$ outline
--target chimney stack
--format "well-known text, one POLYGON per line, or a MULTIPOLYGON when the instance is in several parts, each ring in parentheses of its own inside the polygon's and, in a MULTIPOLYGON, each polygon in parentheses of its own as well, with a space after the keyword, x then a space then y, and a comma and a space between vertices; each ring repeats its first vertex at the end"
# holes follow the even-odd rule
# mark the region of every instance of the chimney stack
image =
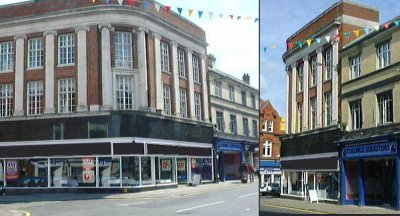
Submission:
POLYGON ((243 76, 243 80, 245 83, 250 85, 250 78, 249 74, 244 74, 243 76))
POLYGON ((216 58, 213 56, 215 55, 209 54, 207 60, 207 62, 208 66, 212 68, 213 69, 215 69, 215 64, 216 58))

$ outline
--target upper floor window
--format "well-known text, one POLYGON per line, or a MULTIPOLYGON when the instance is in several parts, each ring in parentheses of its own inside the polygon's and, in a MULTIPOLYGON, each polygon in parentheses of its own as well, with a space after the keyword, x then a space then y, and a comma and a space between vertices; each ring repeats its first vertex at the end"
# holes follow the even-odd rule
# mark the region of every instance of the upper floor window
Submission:
POLYGON ((378 109, 378 124, 381 125, 394 122, 393 121, 393 96, 392 91, 388 91, 377 95, 378 109))
POLYGON ((100 123, 92 122, 88 122, 88 138, 107 138, 108 136, 108 124, 106 123, 100 123))
POLYGON ((310 99, 310 128, 311 130, 316 128, 317 109, 317 102, 316 97, 314 97, 310 99))
POLYGON ((317 57, 315 56, 311 58, 311 65, 310 63, 311 71, 311 86, 316 86, 317 84, 317 57))
POLYGON ((67 78, 69 79, 60 79, 58 82, 58 112, 61 113, 67 113, 75 111, 76 105, 76 100, 75 83, 75 79, 71 78, 67 78))
POLYGON ((0 43, 0 71, 12 71, 14 68, 14 56, 13 43, 11 42, 4 42, 0 43))
POLYGON ((13 85, 11 84, 4 84, 0 85, 0 117, 4 117, 11 116, 13 113, 13 85))
POLYGON ((263 143, 263 156, 266 157, 271 157, 272 155, 272 142, 268 141, 265 141, 264 145, 263 143))
POLYGON ((247 118, 243 118, 243 135, 245 136, 249 136, 249 125, 248 120, 247 118))
POLYGON ((351 128, 352 130, 361 129, 362 127, 362 120, 363 116, 362 111, 361 99, 355 101, 349 102, 350 111, 350 115, 351 119, 350 118, 351 124, 351 128))
POLYGON ((182 49, 178 49, 178 68, 179 76, 183 78, 186 78, 185 63, 185 53, 182 49))
POLYGON ((296 131, 302 132, 303 122, 303 103, 299 102, 301 103, 298 103, 298 112, 297 119, 298 117, 297 122, 298 122, 297 126, 298 130, 296 131))
POLYGON ((330 80, 332 78, 333 62, 333 53, 332 48, 329 48, 325 50, 325 80, 330 80))
POLYGON ((246 93, 245 91, 241 91, 242 105, 247 106, 247 102, 246 93))
POLYGON ((302 92, 304 87, 304 65, 302 64, 298 66, 298 72, 297 70, 298 76, 298 92, 302 92))
POLYGON ((41 38, 36 38, 28 40, 28 68, 39 68, 43 66, 43 39, 41 38))
POLYGON ((234 115, 230 115, 230 130, 232 134, 237 134, 237 123, 236 116, 234 115))
POLYGON ((43 81, 35 81, 31 82, 28 82, 27 87, 27 115, 35 115, 42 114, 43 112, 44 99, 43 90, 43 81))
POLYGON ((75 63, 75 35, 73 34, 62 34, 64 35, 59 35, 58 46, 59 44, 58 55, 58 64, 61 65, 71 65, 75 63))
POLYGON ((224 130, 224 121, 223 112, 217 111, 216 112, 216 131, 218 131, 223 132, 224 130))
POLYGON ((133 77, 131 76, 119 76, 119 74, 116 78, 116 101, 117 109, 122 110, 129 110, 133 109, 133 77))
POLYGON ((265 132, 266 130, 267 132, 267 122, 269 121, 265 120, 263 121, 262 122, 262 129, 261 130, 265 132))
POLYGON ((63 140, 64 138, 64 130, 65 128, 63 123, 58 124, 54 125, 53 126, 53 140, 63 140))
POLYGON ((163 71, 170 71, 169 68, 169 47, 167 43, 163 42, 161 42, 161 67, 163 71))
POLYGON ((274 122, 272 121, 267 121, 267 132, 273 132, 274 122))
POLYGON ((193 56, 192 59, 193 74, 193 78, 195 82, 200 82, 200 69, 199 58, 197 56, 193 56))
POLYGON ((201 120, 201 94, 199 93, 194 93, 194 100, 195 112, 195 116, 197 120, 201 120))
POLYGON ((131 33, 125 32, 115 32, 115 66, 118 68, 131 68, 133 67, 132 54, 132 37, 131 33))
POLYGON ((235 94, 234 87, 232 86, 228 86, 229 92, 229 100, 234 101, 235 101, 235 94))
POLYGON ((254 137, 258 137, 259 130, 258 129, 258 124, 256 120, 252 120, 252 127, 253 135, 254 137))
POLYGON ((256 100, 255 95, 251 95, 251 104, 252 108, 256 108, 256 100))
POLYGON ((326 94, 325 92, 325 116, 326 126, 327 126, 331 125, 332 121, 332 94, 331 92, 327 92, 326 94))
POLYGON ((351 59, 350 60, 351 79, 355 79, 359 77, 360 77, 361 73, 361 60, 360 56, 357 56, 351 59))
POLYGON ((171 95, 170 86, 164 85, 163 86, 164 105, 164 111, 166 115, 171 115, 171 95))
POLYGON ((182 118, 186 118, 188 117, 187 112, 187 94, 186 89, 180 88, 180 115, 182 118))
POLYGON ((379 66, 378 69, 380 69, 385 67, 389 65, 390 65, 391 61, 391 46, 390 42, 386 42, 377 47, 377 54, 379 66))
POLYGON ((221 98, 222 96, 222 83, 218 81, 215 81, 215 93, 217 97, 221 98))

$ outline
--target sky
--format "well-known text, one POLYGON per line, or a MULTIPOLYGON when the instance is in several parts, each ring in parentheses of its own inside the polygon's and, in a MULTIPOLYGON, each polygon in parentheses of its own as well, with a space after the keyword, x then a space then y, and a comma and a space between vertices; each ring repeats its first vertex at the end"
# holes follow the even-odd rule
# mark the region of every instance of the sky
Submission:
MULTIPOLYGON (((270 100, 272 104, 279 113, 281 117, 286 117, 286 78, 285 65, 281 57, 286 50, 280 46, 286 47, 286 39, 339 0, 260 0, 260 97, 265 100, 270 100), (268 49, 264 53, 264 47, 271 47, 271 45, 278 45, 278 48, 268 49)), ((351 0, 354 2, 371 6, 379 10, 380 16, 379 20, 381 24, 400 15, 400 0, 351 0)))
MULTIPOLYGON (((259 18, 259 7, 258 0, 163 0, 157 0, 160 4, 171 6, 171 10, 178 13, 177 7, 182 8, 182 16, 193 22, 205 30, 208 45, 207 50, 207 54, 213 54, 216 59, 216 68, 224 72, 241 79, 244 73, 250 74, 250 84, 254 87, 258 89, 259 85, 259 22, 254 22, 254 18, 259 18), (202 16, 199 19, 198 11, 204 11, 202 16), (193 10, 192 16, 189 16, 189 9, 193 10), (209 18, 209 12, 213 12, 212 19, 209 18), (224 16, 222 18, 218 17, 220 13, 224 16), (232 21, 229 15, 234 15, 232 21), (251 17, 251 19, 244 19, 247 17, 251 17), (238 16, 243 17, 237 20, 238 16)), ((22 2, 27 0, 0 0, 0 5, 12 3, 22 2)))

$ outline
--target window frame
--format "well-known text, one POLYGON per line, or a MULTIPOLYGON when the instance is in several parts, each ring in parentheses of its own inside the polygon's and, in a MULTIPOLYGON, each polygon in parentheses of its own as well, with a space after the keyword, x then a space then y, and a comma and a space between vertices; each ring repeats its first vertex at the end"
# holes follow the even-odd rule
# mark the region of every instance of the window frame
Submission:
POLYGON ((187 107, 187 90, 183 88, 180 88, 179 91, 180 92, 179 96, 180 100, 179 99, 180 107, 180 117, 184 118, 188 118, 187 107))
POLYGON ((221 98, 222 98, 222 82, 220 81, 215 81, 215 93, 216 97, 221 98))
POLYGON ((263 145, 264 148, 263 157, 272 157, 272 142, 267 140, 266 140, 263 145), (269 153, 269 154, 266 153, 270 152, 269 153))
POLYGON ((216 111, 216 128, 215 128, 217 132, 224 132, 224 113, 220 111, 216 111))
POLYGON ((32 69, 43 68, 44 53, 44 49, 43 44, 44 46, 43 39, 44 38, 39 37, 37 38, 32 38, 28 40, 28 46, 27 44, 28 49, 28 53, 27 60, 28 61, 27 65, 27 69, 32 69))
POLYGON ((243 135, 245 136, 249 136, 250 134, 249 127, 249 123, 248 118, 243 117, 242 121, 243 129, 243 135))
POLYGON ((241 91, 241 95, 242 103, 243 106, 247 106, 247 92, 245 91, 241 91))
POLYGON ((349 111, 351 124, 350 130, 357 130, 362 129, 363 125, 363 118, 362 105, 362 101, 361 99, 357 99, 359 100, 349 101, 349 107, 350 113, 349 111), (358 123, 357 120, 357 114, 359 114, 358 119, 358 123))
POLYGON ((115 68, 126 69, 131 69, 134 67, 133 60, 133 43, 132 34, 128 32, 120 31, 116 31, 114 35, 114 52, 115 64, 115 68))
POLYGON ((393 91, 389 90, 378 94, 376 95, 377 105, 377 124, 378 126, 383 125, 385 125, 393 123, 394 113, 393 95, 393 91))
POLYGON ((328 126, 332 124, 332 92, 326 92, 324 95, 325 112, 325 125, 328 126), (328 101, 328 97, 329 95, 329 99, 328 101))
POLYGON ((317 85, 318 78, 317 61, 317 56, 313 56, 312 58, 311 56, 310 63, 311 68, 310 66, 311 77, 310 75, 311 79, 311 87, 313 87, 317 85))
POLYGON ((71 113, 76 111, 76 93, 77 95, 76 88, 76 83, 75 78, 66 78, 64 79, 59 79, 58 82, 58 113, 71 113), (65 98, 65 105, 62 106, 62 102, 65 98), (62 95, 66 95, 63 98, 62 95), (65 84, 68 86, 63 86, 65 84), (61 108, 64 107, 64 109, 61 108))
POLYGON ((350 69, 350 79, 356 79, 360 77, 361 75, 361 55, 357 55, 349 59, 350 69))
POLYGON ((117 110, 133 110, 134 108, 134 78, 133 76, 118 74, 115 77, 115 87, 116 85, 115 92, 115 105, 117 110), (120 88, 121 86, 122 84, 122 89, 120 88), (122 81, 122 83, 119 82, 122 81))
POLYGON ((237 120, 236 115, 232 115, 231 113, 230 118, 230 130, 232 134, 237 134, 237 120))
POLYGON ((170 86, 164 84, 163 87, 163 91, 164 107, 164 113, 167 115, 172 115, 171 104, 171 90, 170 86))
POLYGON ((317 99, 316 97, 312 97, 311 99, 310 97, 310 129, 312 130, 316 129, 317 113, 317 99))
POLYGON ((195 112, 195 116, 197 120, 201 120, 202 119, 201 100, 201 94, 196 92, 194 94, 194 100, 195 112))
POLYGON ((235 102, 235 87, 231 85, 228 85, 229 96, 229 100, 235 102))
POLYGON ((386 67, 390 65, 391 63, 391 41, 388 41, 381 43, 375 48, 378 50, 376 50, 378 62, 378 69, 381 69, 386 67))
POLYGON ((9 84, 0 84, 0 117, 9 117, 13 115, 14 111, 13 106, 14 108, 14 85, 11 83, 7 83, 9 84))
POLYGON ((26 106, 26 112, 27 116, 39 115, 43 114, 44 110, 44 85, 43 81, 39 80, 41 81, 33 81, 27 82, 26 93, 27 96, 26 101, 27 105, 26 106), (33 113, 31 108, 33 102, 33 113), (32 90, 34 91, 32 93, 31 89, 32 90))
POLYGON ((5 41, 0 43, 0 72, 7 72, 14 71, 14 45, 12 41, 5 41))
POLYGON ((331 80, 332 79, 333 65, 333 49, 334 48, 330 47, 326 49, 325 49, 324 53, 325 55, 324 54, 325 65, 324 63, 325 69, 325 81, 331 80))
POLYGON ((200 83, 200 60, 198 56, 193 55, 192 58, 193 77, 194 82, 200 83))
POLYGON ((177 51, 178 68, 178 73, 180 78, 184 78, 185 79, 187 78, 186 73, 186 67, 185 62, 186 58, 185 55, 185 51, 181 49, 178 48, 177 51))
POLYGON ((169 53, 170 55, 169 49, 169 45, 165 42, 161 41, 160 43, 160 47, 161 63, 161 70, 166 72, 170 72, 170 58, 169 53))
POLYGON ((298 84, 297 82, 298 86, 297 91, 299 93, 304 91, 304 64, 299 64, 299 66, 297 68, 298 84))
POLYGON ((76 59, 76 46, 76 39, 75 34, 71 33, 66 33, 68 34, 62 34, 58 36, 58 66, 70 66, 75 65, 76 59), (66 52, 65 57, 65 62, 62 62, 62 57, 61 59, 62 54, 62 50, 65 50, 66 52), (66 42, 65 43, 67 44, 63 45, 61 44, 63 40, 61 39, 65 37, 66 42))

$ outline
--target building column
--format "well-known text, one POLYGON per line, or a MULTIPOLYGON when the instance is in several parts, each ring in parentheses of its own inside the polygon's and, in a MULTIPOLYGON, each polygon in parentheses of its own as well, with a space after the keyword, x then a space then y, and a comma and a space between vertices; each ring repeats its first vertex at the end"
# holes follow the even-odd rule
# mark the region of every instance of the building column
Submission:
POLYGON ((192 119, 196 119, 195 115, 194 98, 194 86, 193 73, 192 58, 193 50, 189 49, 186 49, 187 57, 187 61, 188 69, 187 73, 188 83, 188 95, 189 93, 188 103, 190 108, 188 117, 189 117, 192 119))
POLYGON ((55 113, 55 108, 54 104, 55 100, 54 94, 55 90, 54 69, 56 60, 55 57, 54 49, 55 43, 55 37, 58 33, 54 31, 44 32, 45 40, 45 94, 45 108, 44 113, 47 114, 51 114, 55 113))
POLYGON ((148 99, 147 78, 147 61, 146 40, 145 35, 147 31, 147 30, 141 27, 139 27, 134 30, 137 34, 137 38, 138 66, 138 93, 136 99, 137 97, 137 107, 140 109, 144 109, 148 107, 148 99))
POLYGON ((161 62, 161 50, 160 43, 161 37, 160 35, 156 33, 152 33, 152 35, 154 39, 155 59, 155 82, 156 102, 156 110, 163 110, 163 90, 162 81, 161 62))
POLYGON ((88 111, 87 98, 88 91, 87 76, 87 36, 86 38, 87 32, 91 29, 87 26, 82 27, 76 28, 75 32, 77 33, 77 52, 78 62, 77 66, 78 66, 77 70, 78 74, 78 102, 77 111, 80 112, 88 111))
POLYGON ((102 71, 102 105, 101 110, 112 110, 114 106, 113 94, 113 80, 111 62, 111 40, 110 31, 112 31, 115 29, 110 25, 112 24, 102 24, 97 27, 101 30, 101 46, 102 54, 101 52, 102 60, 102 67, 101 65, 102 71))
POLYGON ((359 177, 358 175, 359 183, 359 206, 365 206, 365 194, 364 177, 364 162, 363 160, 359 160, 358 163, 359 177))
MULTIPOLYGON (((291 98, 289 96, 290 92, 290 70, 289 72, 290 68, 288 66, 286 69, 286 84, 287 82, 286 89, 286 118, 288 119, 290 114, 289 111, 289 101, 291 98)), ((293 125, 288 123, 287 122, 286 132, 287 134, 291 132, 292 130, 293 125)), ((294 110, 290 111, 293 112, 293 111, 294 110)))
MULTIPOLYGON (((396 209, 399 210, 400 210, 400 159, 398 155, 396 158, 396 189, 395 194, 396 192, 396 209)), ((397 142, 397 148, 398 146, 399 142, 398 144, 397 142)))
POLYGON ((309 56, 305 56, 303 59, 303 102, 303 108, 304 106, 303 113, 303 123, 304 127, 303 131, 306 131, 310 129, 309 120, 310 119, 309 116, 309 89, 308 85, 309 81, 308 76, 309 78, 309 67, 308 60, 309 56))
POLYGON ((179 80, 178 61, 177 53, 178 51, 177 49, 178 45, 177 43, 172 41, 171 43, 172 47, 172 51, 173 69, 173 82, 172 91, 173 95, 171 94, 174 106, 175 107, 175 111, 174 115, 178 117, 180 117, 180 99, 179 80))
MULTIPOLYGON (((340 167, 340 185, 339 183, 340 189, 340 202, 343 206, 345 204, 346 196, 346 172, 344 164, 344 160, 343 159, 339 159, 340 167)), ((339 152, 341 152, 340 150, 339 152)))
POLYGON ((208 93, 207 74, 208 69, 206 61, 207 59, 207 54, 206 56, 205 54, 201 56, 201 64, 200 68, 202 87, 202 104, 203 120, 209 122, 209 106, 208 93))
POLYGON ((324 117, 322 113, 323 113, 323 102, 322 93, 323 85, 322 76, 323 78, 322 71, 322 64, 323 58, 322 51, 323 53, 323 48, 320 48, 316 50, 317 56, 317 65, 314 66, 317 67, 317 117, 316 128, 320 128, 323 127, 322 123, 323 121, 322 120, 324 117))
POLYGON ((15 95, 14 99, 15 103, 15 107, 14 116, 20 116, 24 115, 23 103, 24 101, 24 69, 24 44, 26 39, 26 35, 19 35, 21 36, 16 36, 14 39, 16 44, 15 63, 15 95))
MULTIPOLYGON (((296 64, 294 64, 291 66, 292 70, 292 99, 291 97, 292 103, 292 116, 291 123, 293 127, 290 129, 292 129, 292 133, 296 133, 297 125, 299 120, 297 118, 297 99, 296 101, 297 95, 297 73, 296 64)), ((300 129, 302 126, 303 125, 300 125, 300 129)))
POLYGON ((339 52, 338 47, 339 41, 335 40, 333 42, 333 59, 332 78, 332 124, 337 124, 338 122, 338 113, 339 103, 338 105, 339 97, 338 92, 339 88, 338 71, 338 58, 339 52))

